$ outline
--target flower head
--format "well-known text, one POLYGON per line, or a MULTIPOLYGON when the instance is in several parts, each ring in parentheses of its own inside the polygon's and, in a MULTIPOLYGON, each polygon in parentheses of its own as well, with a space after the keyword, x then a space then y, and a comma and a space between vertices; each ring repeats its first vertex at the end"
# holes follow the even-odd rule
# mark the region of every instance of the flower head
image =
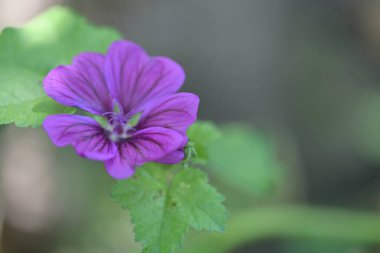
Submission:
POLYGON ((172 164, 180 162, 184 158, 183 147, 187 144, 186 130, 196 119, 199 101, 196 95, 189 93, 176 93, 182 85, 185 77, 183 69, 175 62, 165 57, 150 57, 139 45, 126 41, 116 41, 110 46, 106 55, 98 53, 82 53, 75 57, 71 65, 59 66, 51 71, 44 80, 44 89, 48 95, 63 105, 77 107, 101 118, 101 121, 87 116, 62 114, 48 116, 44 121, 43 126, 53 143, 60 147, 72 145, 78 154, 83 157, 94 160, 104 161, 108 173, 113 177, 119 179, 127 178, 133 174, 136 167, 150 161, 172 164))

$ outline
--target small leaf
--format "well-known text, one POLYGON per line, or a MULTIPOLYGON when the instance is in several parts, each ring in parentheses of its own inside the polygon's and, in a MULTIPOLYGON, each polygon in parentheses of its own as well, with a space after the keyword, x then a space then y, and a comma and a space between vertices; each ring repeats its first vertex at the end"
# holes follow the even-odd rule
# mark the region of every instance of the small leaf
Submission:
POLYGON ((141 113, 136 113, 138 114, 133 115, 129 121, 128 120, 128 125, 131 127, 135 127, 138 123, 140 119, 141 115, 141 113))
POLYGON ((130 211, 132 223, 135 223, 135 232, 136 240, 142 244, 144 253, 169 253, 181 246, 184 235, 191 226, 198 230, 202 229, 220 232, 224 230, 224 225, 226 217, 226 212, 225 208, 222 204, 224 197, 217 192, 213 187, 208 184, 207 176, 199 170, 191 168, 184 169, 174 175, 169 169, 163 169, 154 163, 146 166, 139 168, 133 178, 118 182, 112 189, 112 197, 124 207, 130 211))
POLYGON ((185 157, 182 162, 183 165, 187 167, 188 166, 190 161, 194 158, 196 159, 198 155, 197 156, 197 151, 196 151, 194 143, 190 141, 189 140, 184 149, 185 157))
POLYGON ((226 215, 225 207, 221 204, 224 200, 224 197, 216 191, 216 189, 209 185, 207 175, 202 172, 200 169, 188 168, 180 172, 173 178, 171 191, 171 195, 173 203, 177 203, 178 211, 184 219, 189 220, 191 226, 198 230, 205 230, 219 232, 223 232, 226 215))
POLYGON ((43 101, 37 104, 33 107, 33 112, 40 113, 52 114, 56 114, 63 113, 72 114, 76 112, 76 108, 70 107, 66 107, 58 103, 55 100, 48 98, 47 99, 43 99, 43 101))
POLYGON ((258 195, 270 194, 273 190, 274 186, 280 181, 284 165, 278 159, 276 153, 276 145, 272 137, 259 132, 257 130, 239 125, 229 125, 221 128, 222 137, 209 146, 208 150, 210 158, 210 168, 222 179, 227 183, 241 190, 258 195))
POLYGON ((193 144, 191 148, 194 148, 196 152, 196 156, 193 160, 193 162, 202 164, 206 164, 209 159, 207 148, 210 145, 216 140, 220 138, 220 133, 216 126, 212 122, 204 121, 198 121, 188 129, 187 134, 189 138, 189 142, 193 144))
POLYGON ((380 116, 379 118, 380 110, 380 93, 371 90, 371 93, 369 94, 364 93, 356 103, 352 112, 352 121, 349 125, 350 132, 349 137, 356 152, 363 157, 372 161, 379 162, 380 160, 380 116))
POLYGON ((112 130, 112 128, 109 124, 108 120, 105 117, 96 115, 86 115, 92 117, 99 123, 100 127, 101 126, 105 129, 112 130))
POLYGON ((20 29, 8 28, 2 31, 0 35, 0 124, 6 124, 14 122, 17 126, 25 127, 29 126, 36 127, 40 126, 44 118, 49 114, 72 113, 73 109, 67 109, 52 101, 44 92, 42 86, 42 81, 45 75, 53 68, 61 64, 69 64, 74 56, 83 51, 93 51, 104 52, 110 43, 121 36, 112 29, 100 28, 91 25, 83 18, 64 7, 55 7, 36 18, 20 29))

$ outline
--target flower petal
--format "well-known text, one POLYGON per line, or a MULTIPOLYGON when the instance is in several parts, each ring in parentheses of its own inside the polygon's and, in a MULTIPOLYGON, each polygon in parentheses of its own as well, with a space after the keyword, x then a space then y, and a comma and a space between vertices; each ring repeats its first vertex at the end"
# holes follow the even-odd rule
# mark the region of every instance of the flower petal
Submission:
POLYGON ((144 112, 138 124, 137 129, 141 129, 151 127, 163 127, 175 130, 181 133, 181 134, 186 135, 186 131, 189 126, 196 120, 199 102, 199 97, 191 93, 178 93, 166 97, 154 103, 150 104, 148 108, 144 112))
POLYGON ((103 114, 101 113, 112 111, 113 107, 112 103, 104 75, 104 66, 105 58, 102 54, 96 53, 83 53, 74 58, 72 65, 62 66, 52 69, 44 80, 44 88, 46 93, 51 97, 60 103, 67 106, 74 106, 95 114, 103 114))
POLYGON ((105 166, 108 174, 114 178, 117 179, 125 179, 133 175, 135 171, 135 168, 130 164, 128 159, 124 159, 124 157, 118 153, 117 154, 113 159, 105 161, 105 166))
POLYGON ((103 130, 96 121, 91 118, 85 116, 71 115, 51 115, 46 118, 43 123, 43 127, 52 141, 55 145, 61 147, 69 145, 73 145, 78 154, 89 159, 98 160, 107 160, 114 157, 117 151, 117 147, 113 142, 109 141, 103 130))
POLYGON ((176 164, 182 161, 185 157, 184 148, 185 146, 188 142, 188 138, 186 135, 182 135, 184 136, 183 140, 178 149, 160 158, 155 160, 155 162, 159 163, 168 164, 176 164))
POLYGON ((106 76, 110 91, 113 96, 122 107, 125 112, 135 111, 136 112, 141 110, 147 102, 154 100, 163 96, 175 93, 182 85, 185 77, 183 69, 176 63, 170 59, 165 57, 149 57, 145 51, 141 47, 134 43, 126 41, 117 41, 111 45, 107 53, 105 66, 106 76))
POLYGON ((136 166, 140 166, 146 162, 150 162, 165 156, 178 149, 184 141, 184 137, 176 131, 158 127, 151 127, 153 128, 148 128, 138 131, 130 138, 123 142, 119 143, 118 151, 115 157, 105 162, 106 168, 109 174, 113 177, 120 179, 128 177, 132 175, 136 166))
POLYGON ((180 162, 184 159, 185 155, 183 150, 181 149, 179 150, 177 150, 157 160, 154 161, 158 163, 169 164, 176 164, 180 162))

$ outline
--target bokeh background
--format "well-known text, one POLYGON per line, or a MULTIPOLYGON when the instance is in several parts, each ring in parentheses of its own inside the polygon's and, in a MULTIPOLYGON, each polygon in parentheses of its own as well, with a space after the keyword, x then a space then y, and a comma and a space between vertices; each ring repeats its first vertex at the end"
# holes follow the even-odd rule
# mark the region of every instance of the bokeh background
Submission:
MULTIPOLYGON (((283 212, 299 205, 311 208, 319 206, 358 213, 357 220, 363 212, 379 213, 380 204, 380 0, 237 0, 180 1, 170 0, 154 1, 134 0, 0 0, 0 29, 9 26, 20 26, 49 7, 58 4, 68 6, 85 16, 95 24, 115 27, 128 39, 141 44, 150 54, 170 56, 184 66, 187 74, 185 90, 197 93, 201 99, 199 118, 213 121, 222 127, 227 140, 221 143, 227 156, 231 142, 240 150, 235 160, 215 161, 214 169, 210 169, 211 180, 227 198, 226 203, 233 217, 234 210, 265 210, 269 206, 274 217, 287 217, 283 212)), ((12 126, 0 127, 0 212, 2 253, 65 253, 138 252, 139 246, 133 242, 133 228, 126 213, 108 197, 112 182, 99 164, 76 157, 71 149, 56 149, 41 130, 16 128, 12 126)), ((304 236, 299 231, 288 237, 286 233, 268 232, 265 228, 265 218, 270 223, 273 219, 264 215, 255 218, 261 221, 257 233, 264 229, 264 235, 239 241, 227 253, 258 252, 286 252, 355 253, 380 252, 380 247, 373 243, 304 236)), ((200 236, 195 233, 187 238, 182 252, 211 253, 212 242, 203 251, 190 249, 197 244, 200 236)), ((291 226, 308 226, 303 219, 289 215, 291 226)))

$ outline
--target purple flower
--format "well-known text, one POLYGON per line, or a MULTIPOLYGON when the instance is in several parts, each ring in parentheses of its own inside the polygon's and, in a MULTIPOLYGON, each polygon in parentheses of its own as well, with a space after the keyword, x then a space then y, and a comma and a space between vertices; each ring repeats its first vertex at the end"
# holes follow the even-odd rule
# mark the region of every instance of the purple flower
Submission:
POLYGON ((61 147, 68 145, 72 145, 78 154, 83 157, 94 160, 104 161, 108 173, 113 177, 119 179, 127 178, 133 174, 136 167, 148 162, 154 161, 162 163, 173 164, 180 162, 184 158, 183 147, 187 144, 186 130, 196 119, 199 101, 196 95, 189 93, 176 93, 183 84, 185 77, 183 69, 175 62, 165 57, 151 57, 139 46, 129 41, 116 41, 110 46, 106 55, 98 53, 82 53, 75 57, 71 65, 59 66, 51 71, 44 80, 44 89, 49 96, 65 106, 73 106, 104 118, 104 123, 87 116, 73 115, 52 115, 47 117, 43 123, 44 128, 55 145, 61 147))

